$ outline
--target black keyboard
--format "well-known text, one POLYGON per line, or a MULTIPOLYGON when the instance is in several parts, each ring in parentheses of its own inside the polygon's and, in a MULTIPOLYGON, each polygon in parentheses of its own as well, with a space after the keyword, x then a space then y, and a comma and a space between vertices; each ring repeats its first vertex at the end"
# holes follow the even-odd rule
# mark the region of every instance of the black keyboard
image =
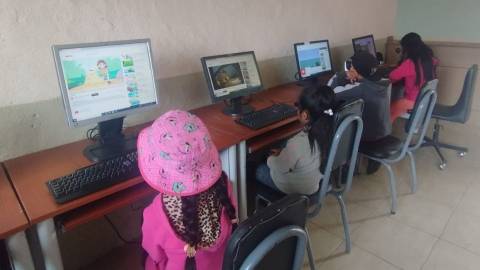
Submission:
POLYGON ((388 78, 390 73, 393 71, 393 68, 387 67, 381 67, 376 71, 376 75, 377 74, 384 78, 388 78))
POLYGON ((235 123, 236 122, 254 130, 257 130, 264 127, 290 117, 296 115, 297 111, 297 107, 285 104, 277 104, 269 107, 252 113, 248 115, 241 118, 235 119, 235 123))
POLYGON ((139 172, 137 153, 133 152, 120 157, 105 161, 86 167, 80 169, 71 174, 46 182, 47 187, 57 204, 63 204, 114 185, 140 175, 140 170, 139 172))

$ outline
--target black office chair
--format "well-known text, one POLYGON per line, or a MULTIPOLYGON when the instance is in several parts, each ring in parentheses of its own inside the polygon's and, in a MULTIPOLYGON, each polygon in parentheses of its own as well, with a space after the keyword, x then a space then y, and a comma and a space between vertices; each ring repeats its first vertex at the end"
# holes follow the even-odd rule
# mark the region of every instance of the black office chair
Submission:
POLYGON ((396 187, 393 172, 389 164, 398 162, 408 155, 410 162, 413 185, 412 186, 412 193, 415 193, 417 188, 417 178, 414 158, 411 151, 418 149, 423 141, 436 100, 436 88, 439 80, 435 79, 428 82, 421 88, 406 124, 405 130, 408 134, 405 141, 390 135, 376 141, 370 142, 361 142, 358 151, 361 156, 359 164, 359 171, 363 156, 381 163, 387 170, 389 174, 389 181, 392 199, 391 214, 395 214, 396 210, 396 187), (421 132, 417 143, 410 146, 414 133, 421 128, 421 132))
MULTIPOLYGON (((344 163, 355 164, 357 156, 357 152, 363 128, 363 124, 361 117, 364 105, 363 100, 357 100, 340 105, 332 120, 334 123, 334 137, 328 158, 327 163, 320 166, 323 173, 323 179, 320 180, 319 189, 313 194, 307 196, 311 205, 316 205, 315 209, 307 215, 309 218, 314 217, 319 213, 326 195, 330 194, 336 197, 340 205, 346 240, 346 253, 350 253, 350 236, 348 222, 345 207, 342 196, 348 192, 351 186, 355 166, 350 166, 346 179, 346 183, 342 187, 342 189, 333 189, 330 183, 331 172, 336 169, 340 168, 339 173, 344 163)), ((258 208, 259 200, 262 200, 271 203, 283 198, 286 194, 272 190, 271 188, 261 183, 256 182, 254 188, 257 194, 256 199, 256 209, 258 208)))
POLYGON ((250 269, 277 269, 282 270, 301 269, 305 250, 307 249, 311 270, 315 270, 315 264, 308 239, 308 235, 305 229, 309 203, 307 197, 296 194, 292 194, 272 204, 241 223, 231 236, 226 247, 222 269, 227 270, 250 269))
POLYGON ((478 68, 478 64, 474 64, 467 72, 461 94, 455 105, 451 106, 436 104, 431 117, 436 119, 433 135, 431 139, 427 137, 424 138, 424 142, 420 147, 429 147, 433 146, 441 159, 442 163, 438 165, 441 170, 445 169, 446 165, 446 161, 440 149, 440 148, 444 148, 458 151, 461 157, 465 156, 469 149, 463 147, 459 147, 439 142, 440 127, 439 122, 441 120, 460 123, 465 123, 468 121, 470 114, 472 101, 478 68))

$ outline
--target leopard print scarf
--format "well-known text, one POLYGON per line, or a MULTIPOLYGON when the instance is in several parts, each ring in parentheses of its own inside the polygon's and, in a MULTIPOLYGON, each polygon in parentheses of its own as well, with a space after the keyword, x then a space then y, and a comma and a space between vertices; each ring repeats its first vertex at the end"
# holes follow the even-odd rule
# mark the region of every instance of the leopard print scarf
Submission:
MULTIPOLYGON (((196 249, 208 249, 215 245, 221 233, 221 223, 220 219, 222 212, 222 206, 216 198, 214 189, 209 189, 199 194, 198 201, 198 220, 199 242, 196 249)), ((183 215, 181 209, 182 204, 181 197, 162 194, 163 209, 167 216, 171 227, 172 227, 177 237, 181 240, 186 243, 185 228, 182 221, 183 215)))

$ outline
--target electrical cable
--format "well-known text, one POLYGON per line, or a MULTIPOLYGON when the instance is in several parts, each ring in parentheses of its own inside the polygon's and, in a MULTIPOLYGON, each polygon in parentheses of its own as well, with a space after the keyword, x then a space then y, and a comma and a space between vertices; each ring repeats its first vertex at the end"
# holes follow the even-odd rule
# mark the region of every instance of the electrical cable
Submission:
POLYGON ((87 138, 90 140, 95 141, 99 140, 99 136, 98 131, 95 135, 94 133, 99 127, 97 126, 88 130, 87 131, 87 138))
POLYGON ((139 241, 128 241, 123 238, 115 226, 109 218, 105 215, 104 216, 108 222, 112 227, 116 233, 117 235, 124 243, 129 244, 140 244, 143 242, 139 241))
MULTIPOLYGON (((246 105, 247 104, 252 100, 253 94, 250 94, 250 97, 246 103, 242 103, 242 105, 246 105)), ((231 107, 231 101, 229 105, 227 102, 227 100, 222 101, 224 102, 224 103, 227 107, 231 107)), ((242 99, 243 101, 243 98, 242 99)))

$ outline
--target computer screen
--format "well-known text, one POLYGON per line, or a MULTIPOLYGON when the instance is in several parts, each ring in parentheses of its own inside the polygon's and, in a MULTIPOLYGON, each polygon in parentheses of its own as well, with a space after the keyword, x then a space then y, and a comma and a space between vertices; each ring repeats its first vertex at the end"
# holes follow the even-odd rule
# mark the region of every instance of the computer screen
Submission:
POLYGON ((318 76, 331 73, 333 72, 333 68, 329 46, 328 40, 323 40, 319 41, 314 41, 307 43, 298 43, 294 44, 295 51, 299 75, 301 79, 305 79, 314 76, 318 76))
POLYGON ((251 52, 246 52, 224 55, 204 57, 201 59, 207 83, 211 96, 213 102, 217 102, 242 96, 262 90, 263 87, 254 52, 250 51, 251 52))
POLYGON ((352 40, 354 51, 354 53, 361 50, 367 51, 375 57, 376 57, 376 50, 373 35, 368 35, 370 36, 366 36, 353 39, 352 40))
POLYGON ((73 127, 96 123, 144 111, 158 107, 158 102, 155 84, 155 76, 152 61, 149 39, 138 40, 69 45, 56 45, 52 47, 59 81, 69 125, 73 127))

